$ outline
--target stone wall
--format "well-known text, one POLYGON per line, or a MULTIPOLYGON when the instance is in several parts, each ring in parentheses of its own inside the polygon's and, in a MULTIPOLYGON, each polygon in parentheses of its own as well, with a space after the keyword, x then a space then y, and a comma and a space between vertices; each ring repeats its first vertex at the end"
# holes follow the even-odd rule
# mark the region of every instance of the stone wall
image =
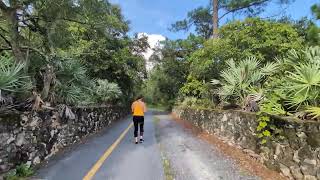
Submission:
POLYGON ((246 152, 257 158, 269 168, 279 171, 290 179, 303 179, 307 180, 316 179, 320 179, 320 122, 308 121, 303 121, 295 119, 287 119, 273 116, 269 124, 275 127, 276 131, 267 143, 262 145, 260 140, 257 136, 257 114, 238 111, 229 111, 196 109, 177 107, 172 112, 179 118, 189 121, 201 129, 211 134, 214 134, 231 144, 243 149, 246 152))
POLYGON ((107 106, 105 107, 72 108, 73 114, 68 112, 68 108, 62 111, 54 110, 45 110, 38 112, 18 112, 0 113, 0 174, 5 172, 19 164, 24 163, 34 166, 49 158, 64 148, 78 142, 87 135, 94 133, 109 125, 114 121, 121 119, 128 114, 125 108, 107 106))

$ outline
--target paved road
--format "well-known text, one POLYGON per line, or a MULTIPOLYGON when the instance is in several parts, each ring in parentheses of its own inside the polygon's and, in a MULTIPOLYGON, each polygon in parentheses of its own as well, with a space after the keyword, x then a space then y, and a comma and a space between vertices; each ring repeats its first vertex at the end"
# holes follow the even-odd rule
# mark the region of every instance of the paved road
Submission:
MULTIPOLYGON (((251 176, 239 170, 233 165, 233 161, 225 157, 217 151, 210 145, 200 140, 196 137, 173 121, 166 115, 155 116, 161 119, 158 123, 154 123, 153 119, 154 115, 151 112, 146 114, 145 123, 145 143, 137 145, 133 143, 133 129, 132 127, 120 142, 102 164, 99 169, 95 172, 92 179, 97 180, 161 180, 165 179, 165 174, 162 162, 163 155, 168 158, 176 180, 218 180, 223 179, 230 180, 247 179, 245 180, 259 179, 251 176)), ((102 155, 106 153, 123 132, 131 123, 131 119, 130 118, 116 122, 98 135, 87 139, 86 142, 79 145, 63 155, 59 155, 45 167, 39 170, 37 174, 37 179, 56 180, 80 180, 84 178, 101 157, 102 155)))
MULTIPOLYGON (((152 113, 147 113, 145 120, 145 132, 148 136, 143 144, 139 144, 137 145, 133 143, 133 129, 132 127, 121 142, 103 164, 99 170, 92 179, 99 180, 157 180, 163 179, 163 172, 161 159, 160 155, 154 134, 154 124, 152 120, 152 113)), ((120 135, 131 123, 131 119, 130 118, 117 122, 103 132, 98 136, 93 138, 89 138, 86 143, 80 145, 71 151, 51 162, 47 167, 40 170, 37 177, 41 179, 52 180, 80 180, 85 176, 104 153, 116 140, 120 135)))
POLYGON ((251 176, 248 173, 237 168, 233 160, 226 157, 222 154, 213 146, 195 136, 191 131, 182 127, 174 121, 171 120, 170 116, 166 115, 160 115, 157 124, 156 129, 157 139, 161 146, 161 149, 164 154, 165 158, 169 159, 171 168, 177 180, 248 180, 257 180, 260 178, 251 176))

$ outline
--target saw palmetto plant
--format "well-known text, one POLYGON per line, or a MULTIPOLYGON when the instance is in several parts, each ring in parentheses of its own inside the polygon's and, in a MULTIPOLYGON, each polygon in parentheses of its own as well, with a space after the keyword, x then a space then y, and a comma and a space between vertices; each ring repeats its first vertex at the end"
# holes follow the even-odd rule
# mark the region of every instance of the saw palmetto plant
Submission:
POLYGON ((0 59, 0 90, 5 91, 11 92, 15 92, 27 90, 31 88, 30 80, 28 76, 24 74, 24 70, 25 64, 21 63, 15 63, 13 59, 5 56, 1 56, 0 59))
POLYGON ((267 76, 274 74, 278 70, 278 65, 275 63, 269 63, 262 67, 260 63, 255 57, 250 57, 243 60, 236 64, 234 60, 231 60, 227 63, 228 67, 221 74, 221 81, 212 80, 212 84, 216 85, 217 83, 221 85, 219 92, 220 96, 224 99, 235 98, 242 101, 249 95, 251 91, 251 87, 256 86, 260 86, 267 76))

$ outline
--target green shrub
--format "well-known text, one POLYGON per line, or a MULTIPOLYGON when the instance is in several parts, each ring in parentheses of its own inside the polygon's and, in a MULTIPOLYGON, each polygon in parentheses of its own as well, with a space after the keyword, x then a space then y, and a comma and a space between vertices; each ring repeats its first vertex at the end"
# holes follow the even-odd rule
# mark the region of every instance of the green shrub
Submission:
POLYGON ((217 106, 209 99, 199 99, 195 97, 186 97, 180 104, 181 106, 188 107, 209 108, 214 108, 217 106))
POLYGON ((1 95, 1 91, 10 92, 25 92, 31 89, 32 85, 29 76, 25 75, 24 71, 25 65, 26 64, 19 63, 15 63, 12 57, 7 56, 9 55, 3 55, 5 56, 0 56, 0 97, 1 95))
POLYGON ((284 66, 286 66, 285 73, 285 77, 282 76, 283 82, 279 87, 280 90, 285 93, 286 99, 286 104, 290 107, 296 110, 300 109, 304 109, 308 106, 315 106, 319 105, 320 101, 320 47, 311 47, 302 53, 294 51, 290 52, 289 56, 282 61, 284 66))
POLYGON ((269 62, 275 62, 275 57, 282 57, 286 56, 288 51, 293 49, 297 50, 303 48, 304 41, 290 24, 281 23, 255 18, 248 18, 243 21, 233 21, 219 28, 220 39, 211 39, 204 43, 204 47, 196 51, 190 56, 189 61, 191 62, 190 73, 191 74, 198 79, 209 81, 214 78, 216 79, 220 77, 220 71, 227 66, 226 61, 232 58, 237 62, 248 57, 253 56, 257 58, 261 63, 263 65, 269 62))
POLYGON ((214 79, 212 80, 212 84, 215 85, 220 84, 221 88, 217 91, 223 100, 232 101, 236 100, 236 102, 240 103, 244 102, 245 98, 252 92, 252 87, 261 87, 265 79, 277 71, 278 67, 277 63, 268 63, 262 67, 259 61, 255 57, 251 57, 241 61, 237 63, 232 59, 227 62, 228 67, 221 72, 221 81, 214 79))
POLYGON ((110 102, 116 100, 120 98, 122 94, 120 87, 115 83, 111 83, 107 81, 109 80, 98 80, 97 82, 98 84, 95 91, 97 99, 100 101, 98 102, 110 102))
POLYGON ((86 68, 77 60, 71 59, 66 60, 61 60, 57 63, 55 68, 57 69, 56 75, 55 88, 53 93, 52 91, 52 99, 59 103, 65 103, 71 105, 83 105, 95 103, 94 93, 96 82, 94 79, 90 79, 87 75, 86 68))
POLYGON ((18 166, 14 169, 10 171, 5 175, 4 180, 19 180, 32 176, 34 174, 34 170, 32 168, 25 164, 22 164, 18 166))
POLYGON ((206 97, 209 92, 209 90, 208 85, 204 82, 202 82, 198 80, 191 76, 188 76, 187 81, 184 85, 179 91, 179 95, 183 97, 193 97, 202 98, 206 97))

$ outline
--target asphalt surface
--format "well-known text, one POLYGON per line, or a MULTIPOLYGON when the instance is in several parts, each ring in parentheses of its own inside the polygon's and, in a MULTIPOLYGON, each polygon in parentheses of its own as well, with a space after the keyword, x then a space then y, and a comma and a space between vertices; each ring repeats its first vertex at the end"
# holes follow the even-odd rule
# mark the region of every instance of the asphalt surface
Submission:
POLYGON ((198 138, 189 130, 182 127, 174 121, 167 115, 160 115, 155 117, 159 118, 156 124, 156 135, 162 151, 166 159, 168 159, 170 163, 170 167, 174 175, 176 180, 259 180, 260 178, 252 176, 235 165, 235 161, 225 156, 214 146, 198 138))
MULTIPOLYGON (((237 168, 232 160, 225 157, 214 147, 201 140, 175 122, 167 115, 156 115, 151 112, 147 112, 145 119, 145 142, 137 145, 133 143, 133 128, 131 128, 122 140, 103 163, 99 170, 95 174, 92 179, 97 180, 166 180, 164 168, 162 162, 162 158, 168 159, 170 163, 170 168, 176 180, 254 180, 259 178, 251 176, 237 168), (154 121, 154 117, 158 117, 160 121, 154 121)), ((56 180, 81 180, 85 176, 101 157, 119 137, 124 130, 131 124, 131 117, 117 122, 95 136, 88 138, 85 142, 62 154, 56 156, 49 164, 38 171, 35 179, 56 180)))
MULTIPOLYGON (((107 159, 92 179, 96 180, 163 180, 163 172, 162 163, 159 150, 156 141, 154 133, 154 124, 152 118, 152 112, 146 114, 145 121, 145 135, 146 133, 145 143, 137 145, 133 143, 133 129, 132 127, 121 142, 107 159)), ((109 127, 99 135, 88 139, 85 143, 79 145, 71 151, 59 156, 54 159, 45 167, 39 170, 35 179, 56 180, 81 180, 90 170, 93 166, 104 153, 116 140, 124 130, 128 127, 132 120, 129 118, 115 123, 110 127, 109 127)))

